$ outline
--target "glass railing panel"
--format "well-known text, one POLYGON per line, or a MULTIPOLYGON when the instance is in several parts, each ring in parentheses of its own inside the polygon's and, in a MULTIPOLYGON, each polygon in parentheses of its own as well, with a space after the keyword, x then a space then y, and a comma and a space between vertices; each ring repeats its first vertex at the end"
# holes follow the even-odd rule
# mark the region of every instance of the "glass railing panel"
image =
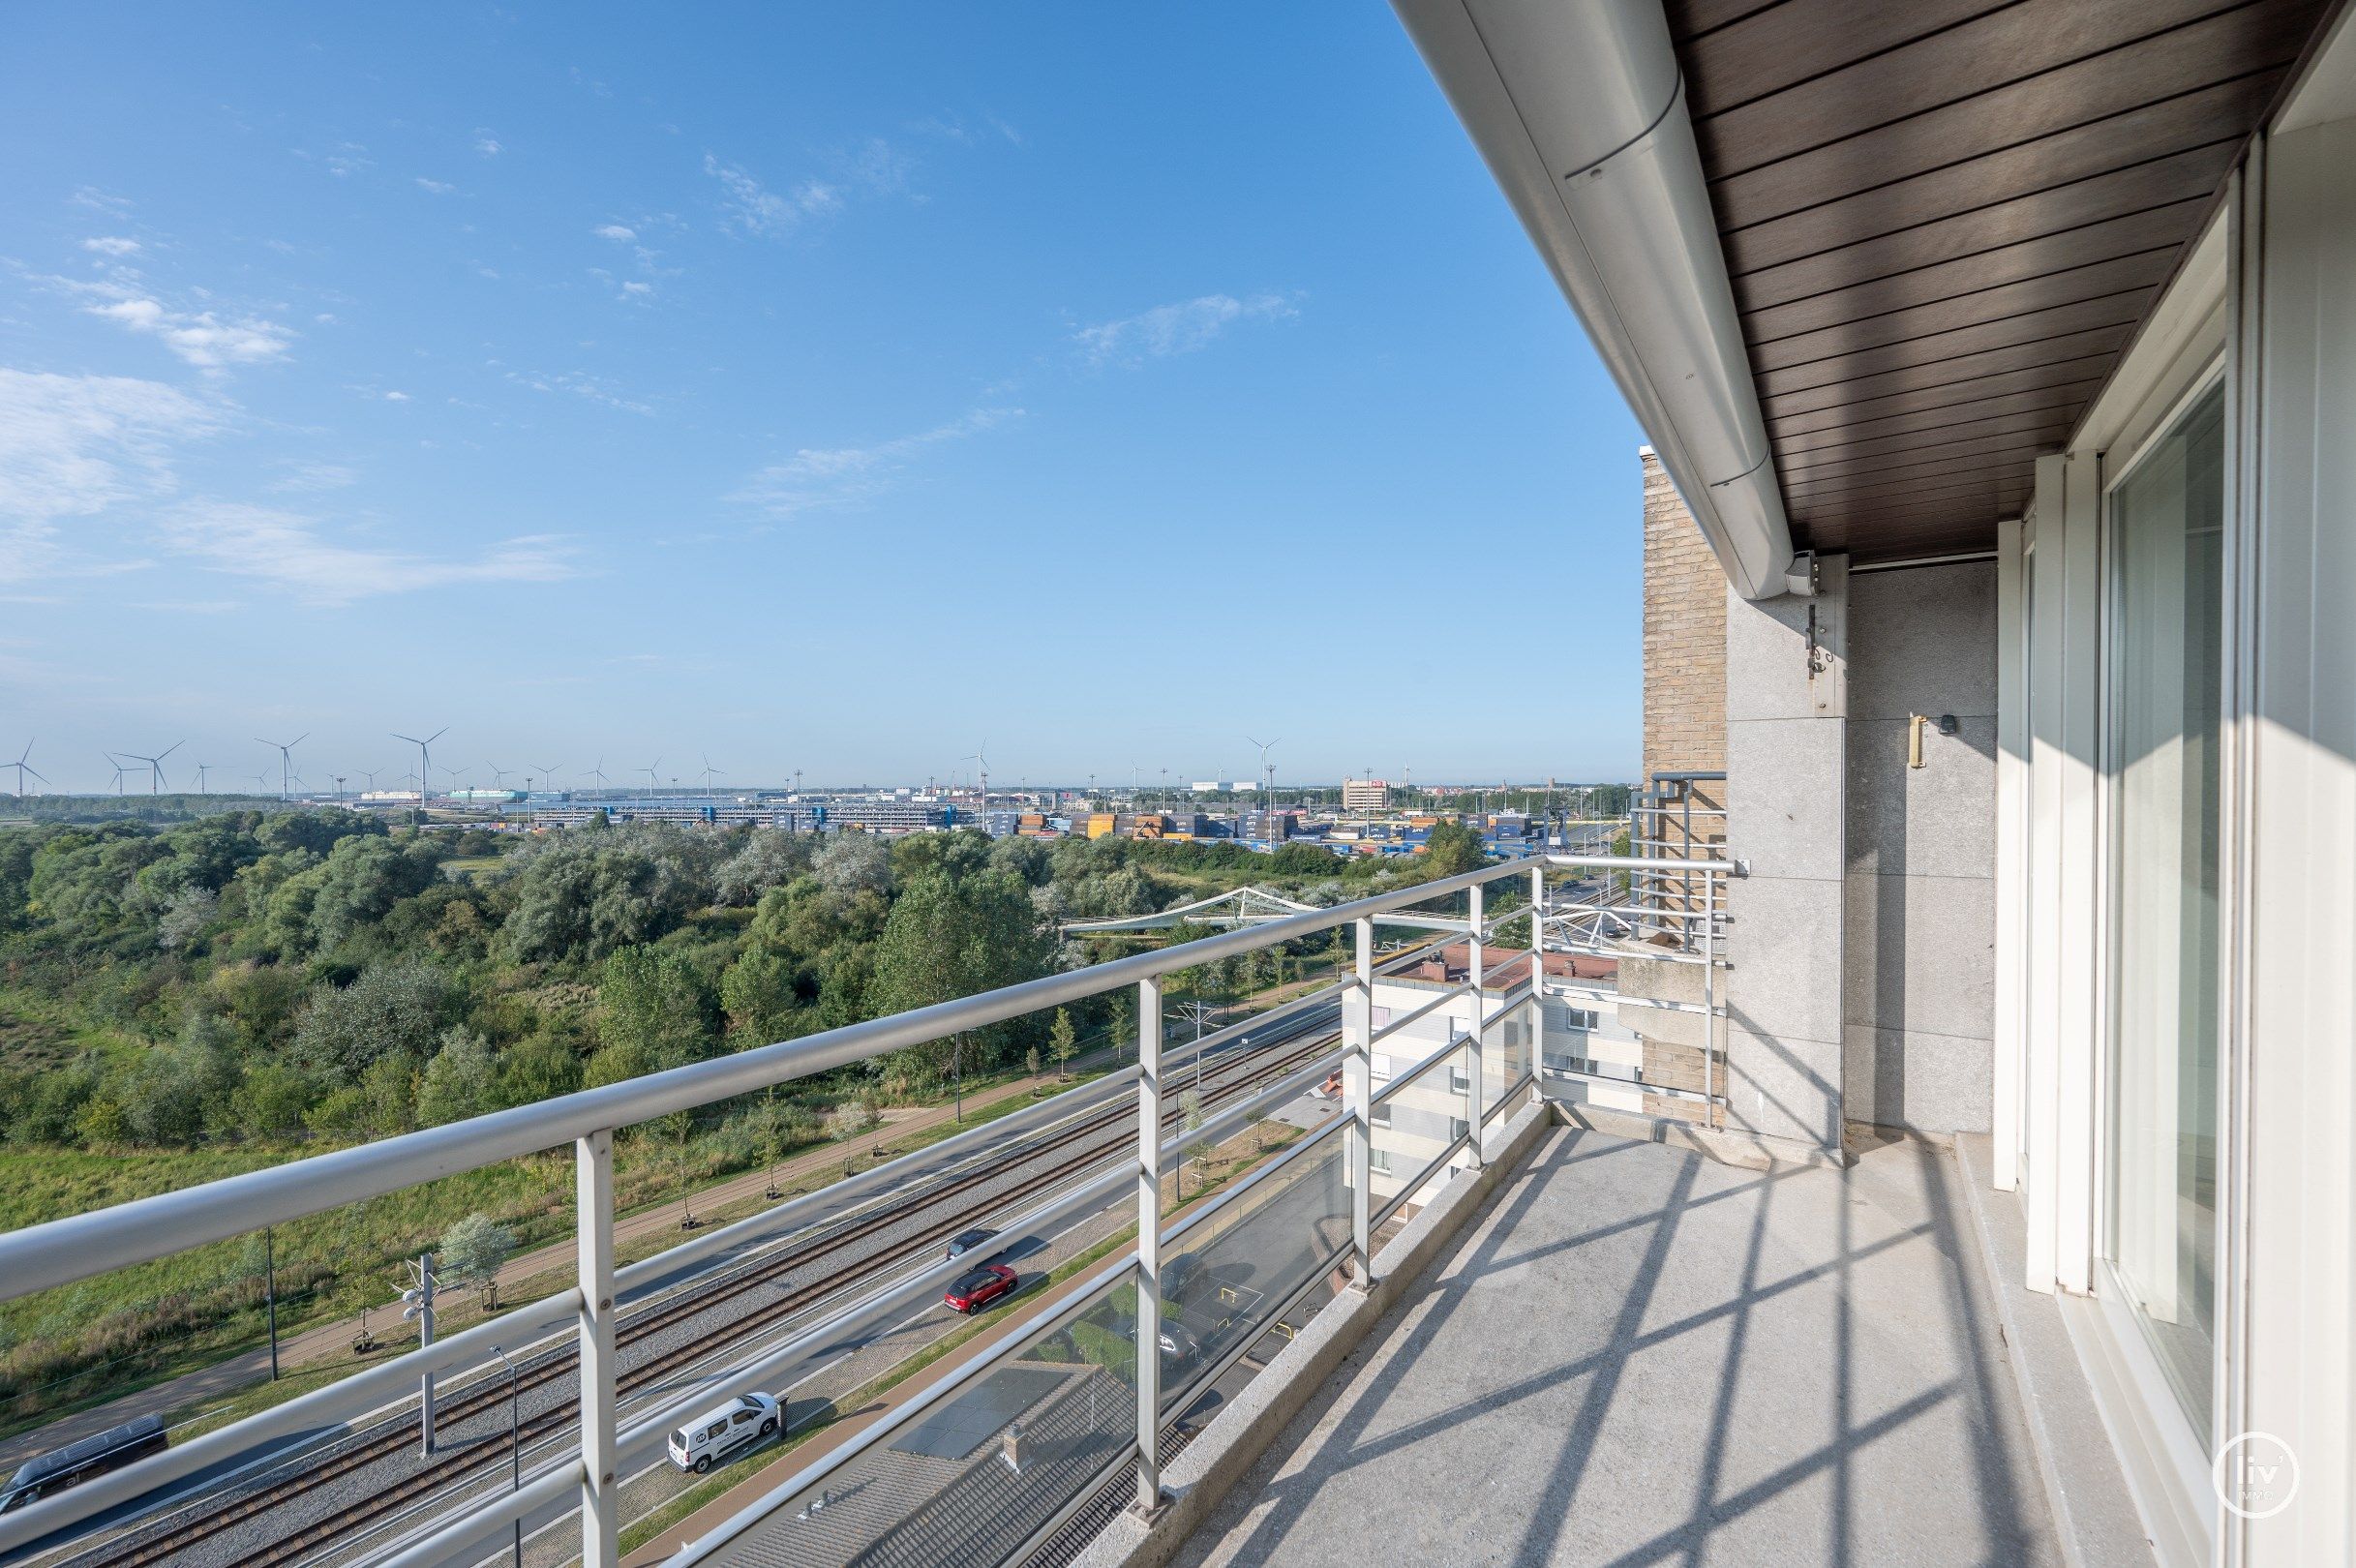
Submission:
POLYGON ((1377 1094, 1386 1095, 1371 1107, 1373 1123, 1370 1146, 1370 1199, 1376 1213, 1400 1201, 1421 1202, 1420 1191, 1434 1172, 1445 1163, 1452 1144, 1466 1132, 1468 1052, 1461 1043, 1396 1087, 1376 1085, 1377 1094))
POLYGON ((1060 1312, 1044 1330, 1025 1338, 791 1494, 723 1550, 717 1560, 802 1568, 998 1568, 1133 1451, 1136 1429, 1135 1273, 1126 1270, 1073 1312, 1060 1312))
POLYGON ((1163 1338, 1162 1378, 1168 1409, 1229 1353, 1263 1332, 1279 1311, 1350 1245, 1351 1208, 1346 1174, 1346 1135, 1338 1124, 1312 1141, 1298 1146, 1259 1178, 1164 1242, 1162 1262, 1163 1338))
POLYGON ((1482 1107, 1485 1117, 1530 1070, 1531 1044, 1534 1038, 1535 1004, 1525 1002, 1503 1011, 1500 1015, 1487 1023, 1484 1030, 1483 1083, 1482 1107))

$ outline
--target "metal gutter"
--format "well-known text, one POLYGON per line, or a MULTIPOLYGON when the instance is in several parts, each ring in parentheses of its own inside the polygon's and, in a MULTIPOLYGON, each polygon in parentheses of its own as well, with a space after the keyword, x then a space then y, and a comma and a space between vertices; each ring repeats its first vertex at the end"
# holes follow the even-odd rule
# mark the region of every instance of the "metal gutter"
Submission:
POLYGON ((1785 594, 1795 560, 1790 531, 1668 27, 1658 0, 1392 0, 1396 11, 1572 305, 1737 591, 1750 600, 1785 594))

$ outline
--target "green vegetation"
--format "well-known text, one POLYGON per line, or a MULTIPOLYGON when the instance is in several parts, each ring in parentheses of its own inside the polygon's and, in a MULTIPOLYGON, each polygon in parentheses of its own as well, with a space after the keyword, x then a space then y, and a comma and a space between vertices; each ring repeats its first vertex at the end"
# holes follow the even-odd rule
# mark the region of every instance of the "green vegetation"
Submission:
MULTIPOLYGON (((1263 857, 1227 845, 986 839, 968 831, 902 839, 608 826, 544 835, 398 829, 355 811, 243 808, 200 815, 0 827, 0 1224, 18 1226, 966 994, 1134 949, 1134 941, 1085 950, 1055 935, 1064 920, 1143 913, 1253 881, 1323 903, 1425 878, 1442 862, 1344 861, 1301 845, 1263 857)), ((929 1100, 1042 1059, 1064 1071, 1094 1043, 1134 1040, 1133 1000, 1124 994, 900 1052, 627 1132, 617 1149, 618 1206, 640 1207, 875 1125, 883 1105, 929 1100)), ((186 1253, 0 1307, 0 1422, 51 1413, 163 1377, 260 1341, 266 1267, 259 1236, 186 1253)), ((278 1227, 272 1242, 281 1332, 388 1300, 401 1285, 399 1262, 467 1227, 468 1247, 532 1248, 568 1233, 571 1171, 562 1153, 516 1161, 278 1227)), ((1341 950, 1320 939, 1314 951, 1258 953, 1184 973, 1175 994, 1231 999, 1296 978, 1341 950)))

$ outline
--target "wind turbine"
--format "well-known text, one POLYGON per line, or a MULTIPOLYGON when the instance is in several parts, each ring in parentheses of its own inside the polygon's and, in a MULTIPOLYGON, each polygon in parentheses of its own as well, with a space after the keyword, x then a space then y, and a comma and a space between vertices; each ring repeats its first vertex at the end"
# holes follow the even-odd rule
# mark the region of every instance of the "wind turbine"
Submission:
MULTIPOLYGON (((540 780, 543 788, 550 791, 555 790, 555 778, 560 765, 531 765, 538 769, 540 780)), ((528 776, 528 794, 532 780, 528 776)))
POLYGON ((24 781, 28 774, 45 784, 49 782, 46 777, 29 766, 29 755, 33 741, 29 739, 19 758, 14 763, 2 765, 15 769, 17 773, 16 795, 20 799, 26 793, 24 781))
POLYGON ((982 800, 981 811, 981 825, 986 833, 986 817, 988 806, 986 739, 973 755, 959 760, 972 760, 978 763, 978 776, 982 800))
POLYGON ((506 771, 500 769, 496 763, 486 762, 485 766, 493 771, 495 778, 495 787, 503 790, 506 771))
POLYGON ((418 745, 421 759, 417 776, 419 781, 420 808, 424 807, 430 789, 430 743, 447 732, 447 726, 423 739, 396 734, 392 735, 394 739, 418 745))
POLYGON ((660 781, 656 771, 662 760, 659 756, 643 769, 649 774, 649 783, 646 799, 651 800, 660 781))
POLYGON ((266 770, 255 774, 257 785, 257 795, 266 795, 267 775, 266 770))
POLYGON ((308 738, 308 731, 287 742, 277 742, 257 737, 257 742, 276 748, 281 753, 282 767, 282 800, 290 797, 291 774, 290 750, 308 738))
POLYGON ((113 771, 112 783, 119 798, 123 792, 122 784, 125 770, 122 762, 111 753, 102 754, 112 768, 113 771))
POLYGON ((708 796, 711 791, 711 781, 714 775, 724 773, 725 769, 719 769, 710 765, 708 755, 702 755, 704 790, 708 796))
POLYGON ((166 748, 162 753, 152 756, 131 753, 123 754, 132 760, 146 763, 151 775, 151 795, 160 793, 161 773, 160 762, 186 742, 182 741, 166 748))
POLYGON ((207 765, 200 762, 195 764, 198 776, 199 794, 209 794, 209 787, 207 783, 207 775, 212 765, 207 765))
POLYGON ((1263 742, 1247 736, 1248 742, 1259 748, 1262 790, 1263 831, 1268 835, 1268 841, 1273 844, 1272 798, 1273 794, 1273 769, 1268 759, 1269 754, 1281 739, 1263 742))
POLYGON ((610 791, 610 781, 602 770, 602 759, 601 754, 592 768, 587 770, 589 775, 599 779, 601 795, 610 791))
POLYGON ((365 781, 365 787, 368 792, 374 794, 376 789, 375 780, 378 774, 381 769, 373 770, 361 769, 361 773, 365 781))

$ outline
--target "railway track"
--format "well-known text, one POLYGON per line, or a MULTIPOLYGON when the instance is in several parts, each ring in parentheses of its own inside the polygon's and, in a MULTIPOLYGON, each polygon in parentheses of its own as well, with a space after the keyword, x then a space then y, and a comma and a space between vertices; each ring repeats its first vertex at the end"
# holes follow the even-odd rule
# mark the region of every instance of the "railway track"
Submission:
MULTIPOLYGON (((967 1161, 921 1193, 882 1200, 808 1237, 667 1298, 618 1324, 618 1350, 628 1348, 911 1221, 910 1204, 939 1213, 852 1260, 861 1277, 871 1276, 931 1251, 973 1222, 1071 1178, 1133 1141, 1129 1101, 1119 1100, 990 1156, 967 1161), (1042 1162, 1043 1166, 961 1206, 954 1199, 1002 1178, 1011 1165, 1042 1162)), ((70 1559, 69 1568, 150 1568, 415 1445, 413 1417, 395 1417, 359 1441, 318 1457, 316 1462, 172 1523, 148 1526, 70 1559)), ((475 1445, 425 1466, 323 1518, 266 1543, 239 1543, 239 1568, 281 1568, 477 1471, 507 1463, 504 1445, 475 1445)), ((787 1288, 727 1323, 723 1339, 695 1338, 624 1366, 617 1393, 627 1396, 796 1315, 843 1289, 845 1276, 833 1275, 787 1288)), ((1303 1045, 1286 1040, 1209 1070, 1202 1102, 1211 1111, 1300 1068, 1330 1049, 1336 1037, 1322 1031, 1303 1045)), ((511 1393, 505 1379, 485 1379, 438 1405, 437 1428, 444 1431, 507 1403, 511 1393)), ((577 1354, 569 1347, 533 1356, 518 1370, 518 1395, 576 1374, 577 1354)), ((526 1443, 571 1426, 579 1405, 576 1394, 520 1420, 519 1436, 526 1443)))

